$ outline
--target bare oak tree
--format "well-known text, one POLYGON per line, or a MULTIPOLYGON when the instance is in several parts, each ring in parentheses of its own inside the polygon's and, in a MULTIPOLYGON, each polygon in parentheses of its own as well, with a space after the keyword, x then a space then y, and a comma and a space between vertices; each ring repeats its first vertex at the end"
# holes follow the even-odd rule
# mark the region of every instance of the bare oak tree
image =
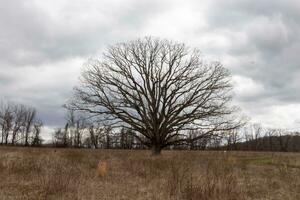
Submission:
MULTIPOLYGON (((172 41, 149 38, 145 38, 125 43, 121 43, 110 47, 100 60, 91 60, 82 75, 82 85, 75 89, 75 95, 69 106, 73 109, 85 111, 101 118, 105 123, 109 123, 114 127, 125 127, 137 133, 135 137, 145 145, 152 149, 154 154, 160 154, 162 148, 184 142, 188 139, 186 131, 191 130, 200 130, 206 136, 216 132, 236 128, 241 123, 231 116, 234 110, 229 104, 231 97, 230 73, 219 62, 205 63, 198 49, 192 49, 181 43, 177 43, 172 41)), ((192 139, 196 140, 204 137, 201 135, 192 139)))

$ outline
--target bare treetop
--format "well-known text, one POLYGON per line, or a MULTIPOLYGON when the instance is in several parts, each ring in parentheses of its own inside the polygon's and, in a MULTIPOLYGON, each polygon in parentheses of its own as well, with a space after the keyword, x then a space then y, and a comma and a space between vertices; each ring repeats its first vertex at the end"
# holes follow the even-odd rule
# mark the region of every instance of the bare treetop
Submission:
POLYGON ((136 137, 146 145, 153 148, 154 152, 159 153, 161 148, 184 141, 185 137, 184 130, 200 130, 203 134, 195 139, 211 134, 217 131, 235 128, 241 124, 231 117, 234 109, 229 106, 231 95, 230 73, 218 62, 207 63, 203 60, 199 50, 187 47, 183 44, 167 40, 148 38, 122 43, 109 47, 101 59, 90 61, 82 76, 82 85, 75 89, 75 97, 70 105, 74 108, 100 116, 102 120, 117 126, 125 126, 139 133, 136 137))

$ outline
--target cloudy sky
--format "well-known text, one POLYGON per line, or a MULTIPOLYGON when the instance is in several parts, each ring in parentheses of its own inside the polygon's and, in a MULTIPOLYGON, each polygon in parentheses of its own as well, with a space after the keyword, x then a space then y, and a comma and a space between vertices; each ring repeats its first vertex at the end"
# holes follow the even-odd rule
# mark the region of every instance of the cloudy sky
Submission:
POLYGON ((221 61, 232 73, 235 89, 234 101, 253 122, 259 122, 268 127, 294 129, 300 129, 300 6, 299 0, 226 0, 191 0, 187 1, 171 0, 153 0, 149 1, 133 0, 42 0, 0 0, 0 100, 17 102, 36 107, 45 125, 45 132, 50 132, 52 128, 62 126, 64 122, 65 110, 61 107, 72 94, 72 88, 78 84, 78 78, 83 65, 89 58, 97 58, 107 45, 129 40, 145 36, 154 36, 183 42, 190 46, 199 48, 207 59, 221 61))

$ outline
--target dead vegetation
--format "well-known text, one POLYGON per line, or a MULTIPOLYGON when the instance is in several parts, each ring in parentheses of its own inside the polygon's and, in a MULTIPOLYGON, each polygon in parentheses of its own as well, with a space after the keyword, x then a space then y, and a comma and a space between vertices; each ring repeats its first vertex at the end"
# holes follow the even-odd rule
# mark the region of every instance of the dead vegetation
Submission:
POLYGON ((300 154, 292 153, 219 152, 181 151, 164 151, 162 156, 150 156, 148 151, 102 150, 72 149, 11 148, 0 148, 0 199, 157 199, 188 200, 201 199, 220 200, 267 199, 300 199, 300 154))

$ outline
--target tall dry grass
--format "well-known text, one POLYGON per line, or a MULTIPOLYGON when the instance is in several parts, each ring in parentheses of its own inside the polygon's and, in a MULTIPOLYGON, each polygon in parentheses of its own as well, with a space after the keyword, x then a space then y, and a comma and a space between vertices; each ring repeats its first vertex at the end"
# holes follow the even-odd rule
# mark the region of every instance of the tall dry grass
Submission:
POLYGON ((192 200, 196 199, 225 200, 264 199, 300 199, 300 155, 291 153, 274 153, 238 152, 230 152, 168 151, 164 151, 162 156, 154 157, 147 151, 68 149, 7 148, 1 147, 0 152, 0 199, 106 199, 141 199, 192 200))

